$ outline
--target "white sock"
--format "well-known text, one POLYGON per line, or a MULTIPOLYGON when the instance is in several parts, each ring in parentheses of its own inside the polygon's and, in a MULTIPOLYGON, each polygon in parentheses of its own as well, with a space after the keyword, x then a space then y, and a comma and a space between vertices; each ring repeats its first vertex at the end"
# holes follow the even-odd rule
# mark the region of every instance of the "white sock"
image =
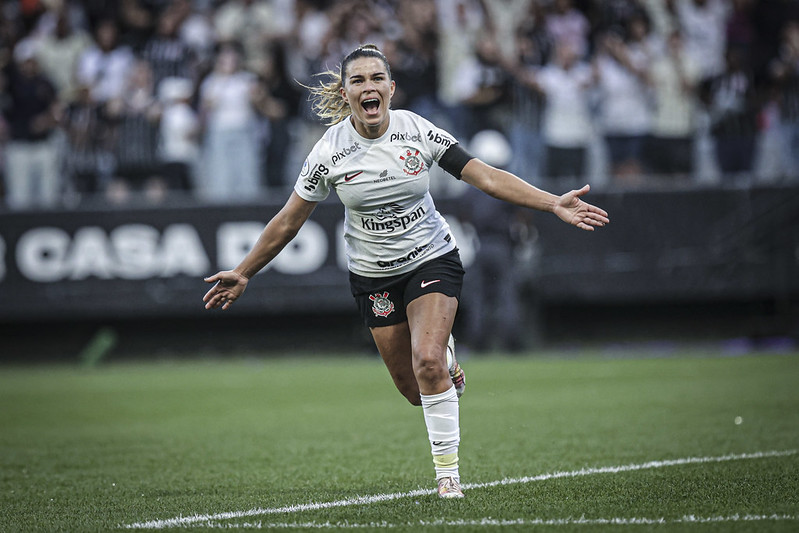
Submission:
POLYGON ((427 428, 437 480, 443 477, 453 477, 459 481, 458 460, 458 449, 460 438, 458 397, 454 386, 442 393, 433 395, 421 395, 421 399, 425 423, 427 428))

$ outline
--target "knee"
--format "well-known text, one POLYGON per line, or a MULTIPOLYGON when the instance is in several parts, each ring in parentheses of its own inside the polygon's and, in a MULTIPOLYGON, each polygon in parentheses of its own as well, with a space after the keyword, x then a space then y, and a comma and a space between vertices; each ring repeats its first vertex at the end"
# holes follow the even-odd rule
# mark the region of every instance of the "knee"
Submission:
POLYGON ((448 377, 446 366, 446 356, 443 354, 439 354, 431 350, 427 350, 414 355, 415 365, 415 373, 418 382, 433 383, 437 382, 442 379, 448 377))

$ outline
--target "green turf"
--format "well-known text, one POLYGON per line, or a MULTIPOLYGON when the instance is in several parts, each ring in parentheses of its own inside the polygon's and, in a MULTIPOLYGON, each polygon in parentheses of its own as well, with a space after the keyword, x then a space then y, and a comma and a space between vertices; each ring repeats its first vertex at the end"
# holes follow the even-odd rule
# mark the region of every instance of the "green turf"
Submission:
MULTIPOLYGON (((61 366, 0 368, 0 531, 102 531, 137 522, 329 501, 433 487, 432 466, 421 411, 405 403, 376 358, 298 358, 109 364, 93 369, 61 366)), ((597 355, 522 358, 474 357, 463 361, 468 377, 467 393, 461 401, 461 472, 464 483, 486 483, 500 479, 684 458, 799 449, 799 354, 721 357, 692 354, 667 358, 611 358, 597 355)), ((361 505, 215 520, 190 527, 292 525, 308 531, 325 524, 391 526, 393 531, 613 531, 797 531, 799 522, 799 453, 785 456, 670 466, 617 473, 601 473, 471 489, 463 501, 444 501, 426 494, 361 505), (599 521, 614 519, 665 519, 665 525, 602 525, 599 521), (739 518, 708 524, 676 522, 686 516, 739 518), (744 516, 781 515, 789 519, 746 522, 744 516), (535 521, 567 520, 566 525, 535 525, 535 521), (467 525, 446 526, 459 519, 467 525)))

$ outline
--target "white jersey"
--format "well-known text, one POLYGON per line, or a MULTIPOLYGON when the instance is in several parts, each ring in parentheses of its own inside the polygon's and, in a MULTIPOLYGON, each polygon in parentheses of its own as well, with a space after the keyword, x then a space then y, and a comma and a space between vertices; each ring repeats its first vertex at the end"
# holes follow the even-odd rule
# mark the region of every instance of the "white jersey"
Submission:
POLYGON ((378 139, 367 139, 358 134, 349 119, 330 127, 314 147, 305 162, 294 189, 299 196, 308 201, 318 202, 328 198, 330 189, 334 189, 345 207, 345 225, 344 232, 349 271, 366 277, 383 277, 409 272, 423 262, 445 254, 457 247, 447 222, 436 210, 429 189, 429 168, 457 141, 448 133, 416 114, 402 110, 389 110, 389 129, 378 139))

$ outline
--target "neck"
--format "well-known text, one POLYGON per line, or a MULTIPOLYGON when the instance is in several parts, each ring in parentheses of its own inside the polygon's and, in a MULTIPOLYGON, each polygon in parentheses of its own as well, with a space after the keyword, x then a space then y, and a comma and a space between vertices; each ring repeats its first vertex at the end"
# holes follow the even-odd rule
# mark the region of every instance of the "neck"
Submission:
POLYGON ((387 116, 385 120, 373 126, 364 124, 364 123, 357 121, 351 115, 350 119, 351 123, 358 134, 367 139, 376 139, 382 136, 387 131, 389 124, 389 117, 387 116))

